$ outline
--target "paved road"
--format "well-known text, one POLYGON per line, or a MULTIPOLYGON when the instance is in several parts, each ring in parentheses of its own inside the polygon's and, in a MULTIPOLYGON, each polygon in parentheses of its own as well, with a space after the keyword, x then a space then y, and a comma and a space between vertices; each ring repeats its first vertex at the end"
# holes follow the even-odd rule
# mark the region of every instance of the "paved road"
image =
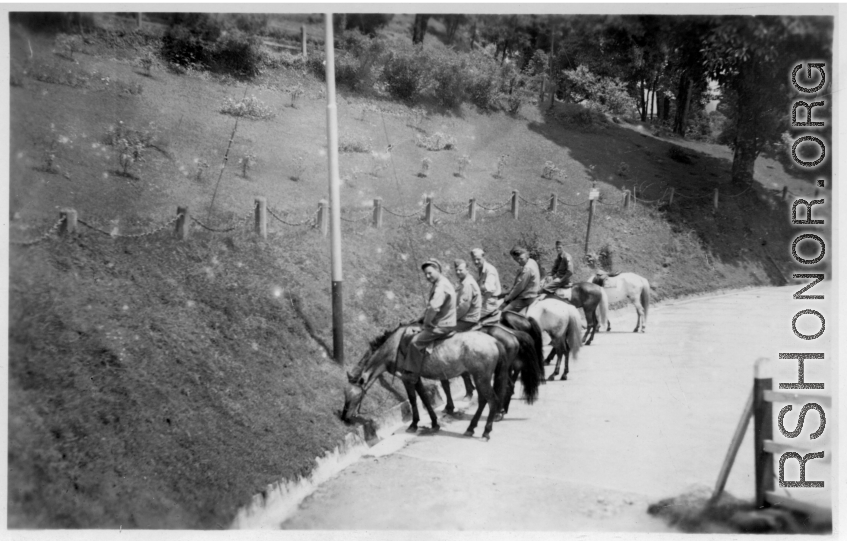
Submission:
MULTIPOLYGON (((678 495, 698 485, 713 486, 751 385, 755 358, 772 358, 771 368, 783 376, 774 381, 796 381, 796 364, 776 360, 780 351, 824 351, 825 342, 816 349, 792 336, 791 317, 811 301, 793 301, 791 288, 766 288, 666 303, 652 308, 646 334, 633 334, 635 311, 630 307, 611 313, 612 333, 601 333, 572 366, 569 381, 547 383, 533 407, 516 401, 505 421, 496 424, 490 442, 462 437, 467 419, 448 420, 439 433, 407 435, 401 429, 371 449, 370 454, 319 488, 282 527, 286 529, 326 529, 668 531, 664 523, 646 514, 647 505, 664 497, 678 495)), ((753 497, 753 457, 751 433, 749 429, 726 488, 738 497, 753 497)), ((806 381, 830 381, 823 361, 807 361, 806 381)), ((828 478, 828 470, 809 463, 807 479, 828 478)), ((816 415, 808 416, 802 439, 817 428, 816 415)), ((798 407, 785 420, 789 428, 795 426, 798 407)), ((804 317, 797 325, 813 327, 815 322, 804 317)), ((827 433, 819 441, 828 444, 827 433)))

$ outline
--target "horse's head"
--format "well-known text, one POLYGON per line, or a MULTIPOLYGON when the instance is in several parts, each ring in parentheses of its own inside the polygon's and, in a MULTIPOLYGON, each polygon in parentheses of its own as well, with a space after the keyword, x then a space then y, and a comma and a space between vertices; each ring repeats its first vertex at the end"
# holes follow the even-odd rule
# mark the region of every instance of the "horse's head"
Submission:
POLYGON ((367 391, 380 375, 387 370, 392 371, 395 362, 396 354, 401 338, 407 328, 401 325, 395 329, 387 331, 370 342, 368 349, 354 368, 347 372, 348 384, 345 389, 345 402, 341 416, 342 420, 348 420, 349 416, 358 414, 359 409, 367 391))
POLYGON ((599 271, 594 275, 591 282, 597 285, 604 286, 609 277, 608 274, 602 271, 599 271))

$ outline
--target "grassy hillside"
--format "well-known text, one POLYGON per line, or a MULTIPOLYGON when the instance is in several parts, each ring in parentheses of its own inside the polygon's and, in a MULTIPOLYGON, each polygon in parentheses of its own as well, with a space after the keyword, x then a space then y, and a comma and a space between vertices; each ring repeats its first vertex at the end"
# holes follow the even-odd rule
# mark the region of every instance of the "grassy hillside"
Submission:
MULTIPOLYGON (((338 419, 347 368, 361 356, 370 337, 420 312, 426 287, 417 268, 424 259, 466 257, 471 247, 484 247, 508 284, 517 269, 506 253, 514 243, 529 243, 549 250, 540 263, 549 267, 554 239, 565 239, 576 259, 581 259, 587 218, 587 192, 594 181, 603 194, 592 229, 590 252, 606 246, 617 270, 630 270, 649 277, 659 298, 720 288, 782 282, 760 245, 763 238, 781 265, 788 261, 787 209, 762 185, 743 193, 729 183, 730 162, 716 150, 686 143, 684 164, 669 157, 677 142, 655 138, 637 125, 619 125, 596 116, 581 125, 573 106, 558 104, 553 115, 528 104, 518 115, 427 109, 424 116, 400 103, 340 93, 338 105, 342 174, 344 290, 347 367, 335 366, 325 344, 331 344, 329 241, 308 226, 290 227, 272 219, 267 242, 252 235, 247 219, 255 196, 265 196, 276 214, 292 222, 307 219, 326 195, 325 96, 320 82, 299 69, 278 68, 247 84, 194 71, 179 75, 156 66, 148 77, 136 62, 151 44, 137 36, 92 37, 71 60, 54 54, 53 38, 12 28, 10 209, 12 240, 34 239, 56 221, 58 208, 73 207, 84 221, 116 237, 82 227, 79 235, 10 250, 9 407, 9 526, 16 527, 226 528, 237 510, 269 483, 309 471, 314 457, 335 445, 349 428, 338 419), (524 201, 518 221, 502 211, 480 211, 479 221, 469 224, 461 214, 471 196, 488 206, 504 203, 515 188, 525 200, 544 206, 552 192, 562 201, 555 215, 524 201), (438 213, 436 226, 387 214, 382 230, 366 224, 373 197, 383 197, 387 209, 403 215, 421 208, 425 194, 451 214, 438 213), (121 236, 149 231, 173 218, 179 204, 212 228, 238 227, 229 233, 214 233, 194 224, 190 241, 176 241, 168 229, 136 239, 121 236), (220 174, 236 118, 220 113, 226 98, 257 97, 274 115, 268 120, 239 119, 224 172, 220 174), (124 176, 110 132, 129 137, 149 132, 155 144, 124 176), (621 207, 622 190, 637 187, 640 198, 657 199, 671 186, 681 195, 672 206, 638 203, 626 211, 621 207), (455 139, 455 149, 430 152, 415 142, 438 132, 455 139), (718 214, 712 214, 710 195, 716 186, 725 194, 718 214), (541 178, 547 160, 563 171, 558 179, 541 178), (237 162, 249 153, 256 160, 245 176, 237 162), (463 178, 457 175, 462 155, 471 160, 463 178), (292 108, 291 90, 300 84, 304 91, 292 108), (419 176, 424 157, 432 160, 427 177, 419 176), (506 155, 501 177, 495 176, 499 157, 506 155)), ((405 398, 400 385, 387 377, 366 399, 362 411, 377 411, 405 398)), ((760 182, 795 183, 776 162, 761 159, 760 182)), ((592 270, 580 260, 578 277, 592 270)), ((792 190, 811 192, 805 185, 792 184, 792 190)))

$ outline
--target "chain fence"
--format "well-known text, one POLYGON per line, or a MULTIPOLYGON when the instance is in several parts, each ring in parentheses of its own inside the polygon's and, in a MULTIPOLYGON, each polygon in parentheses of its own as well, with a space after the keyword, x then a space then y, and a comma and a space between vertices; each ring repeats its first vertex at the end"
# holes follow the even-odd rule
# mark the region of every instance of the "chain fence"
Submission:
POLYGON ((285 225, 296 227, 306 225, 313 225, 317 217, 318 211, 316 211, 304 220, 297 222, 289 222, 278 216, 269 205, 267 208, 268 213, 275 219, 285 225))
POLYGON ((40 236, 36 238, 30 240, 24 241, 18 241, 10 239, 10 244, 20 246, 31 246, 39 243, 52 237, 58 230, 61 225, 65 219, 62 217, 57 220, 51 227, 40 236))
MULTIPOLYGON (((555 194, 543 200, 531 200, 514 192, 505 201, 495 202, 476 201, 475 206, 486 213, 482 216, 487 219, 496 218, 512 213, 510 206, 516 196, 522 202, 543 212, 550 212, 550 205, 555 197, 557 204, 569 207, 583 207, 590 198, 573 204, 558 198, 555 194)), ((126 238, 135 239, 154 235, 175 225, 185 214, 180 213, 170 220, 137 233, 120 233, 116 227, 110 231, 92 222, 77 218, 76 223, 95 232, 111 238, 126 238)), ((303 219, 297 220, 288 217, 289 211, 276 210, 267 204, 266 211, 271 217, 280 223, 290 227, 317 226, 321 216, 321 208, 325 212, 329 212, 330 208, 327 204, 320 207, 303 219)), ((657 199, 641 199, 632 194, 632 203, 640 203, 654 207, 660 207, 662 202, 669 203, 672 195, 673 200, 699 201, 712 199, 714 194, 689 194, 677 192, 671 188, 666 188, 657 199)), ((243 218, 237 218, 229 226, 216 226, 208 224, 189 214, 190 221, 205 230, 216 233, 230 233, 245 225, 249 225, 257 215, 258 200, 249 210, 243 218)), ((465 202, 442 202, 438 204, 430 198, 428 205, 449 217, 449 219, 433 219, 434 223, 458 223, 463 215, 468 215, 469 204, 465 202)), ((364 224, 376 218, 372 209, 359 207, 355 208, 341 209, 348 215, 340 217, 343 222, 353 224, 364 224)), ((55 236, 66 219, 63 215, 42 235, 29 240, 18 240, 10 239, 10 244, 17 246, 32 246, 55 236)), ((421 219, 426 208, 396 209, 380 206, 385 213, 403 219, 416 217, 421 219)), ((754 189, 756 185, 750 184, 737 193, 732 194, 726 193, 718 195, 724 198, 738 198, 754 189)), ((600 205, 608 207, 624 206, 625 199, 620 202, 607 202, 599 198, 594 200, 600 205)), ((796 197, 801 197, 790 190, 765 190, 778 196, 783 193, 796 197)), ((635 190, 644 194, 655 183, 641 187, 635 185, 635 190)))

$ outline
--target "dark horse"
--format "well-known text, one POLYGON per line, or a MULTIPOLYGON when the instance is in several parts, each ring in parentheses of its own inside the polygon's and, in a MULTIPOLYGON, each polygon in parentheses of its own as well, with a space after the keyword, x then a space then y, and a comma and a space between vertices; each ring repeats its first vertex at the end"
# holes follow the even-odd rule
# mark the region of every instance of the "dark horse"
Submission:
MULTIPOLYGON (((598 327, 606 326, 608 331, 608 298, 603 287, 590 282, 579 282, 572 287, 570 299, 563 299, 557 296, 551 295, 547 298, 554 298, 568 302, 577 308, 582 308, 585 315, 587 326, 583 341, 584 345, 591 345, 598 327)), ((552 359, 552 351, 544 363, 549 363, 552 359)))
MULTIPOLYGON (((514 390, 515 381, 520 377, 528 403, 533 403, 537 394, 538 386, 544 382, 542 351, 542 340, 541 331, 537 324, 517 314, 510 314, 526 322, 521 329, 516 330, 512 327, 501 326, 496 324, 483 326, 478 330, 487 334, 498 340, 505 350, 508 364, 508 380, 504 382, 499 381, 495 375, 495 389, 501 389, 503 382, 506 386, 505 396, 501 396, 502 413, 508 413, 508 409, 514 390), (525 327, 529 332, 523 332, 525 327)), ((444 412, 451 413, 455 410, 448 381, 442 381, 447 401, 444 412)))
MULTIPOLYGON (((500 408, 500 398, 505 392, 505 384, 509 362, 504 347, 494 338, 482 332, 470 331, 460 333, 438 342, 423 362, 420 374, 404 372, 398 374, 404 383, 412 410, 412 423, 408 430, 416 431, 419 420, 417 405, 418 393, 432 421, 432 430, 440 429, 436 415, 424 391, 420 378, 442 380, 457 377, 466 372, 472 377, 479 393, 479 404, 465 435, 472 436, 485 406, 489 405, 489 413, 482 439, 488 440, 493 425, 493 421, 500 408), (501 385, 500 389, 492 388, 492 379, 501 385)), ((345 402, 341 417, 346 421, 350 415, 357 413, 365 393, 383 372, 395 373, 397 369, 397 358, 402 338, 406 333, 417 331, 420 327, 416 325, 402 325, 371 342, 370 347, 359 362, 348 375, 349 384, 345 391, 345 402)), ((529 403, 537 396, 537 384, 533 387, 529 382, 523 391, 529 403)))

